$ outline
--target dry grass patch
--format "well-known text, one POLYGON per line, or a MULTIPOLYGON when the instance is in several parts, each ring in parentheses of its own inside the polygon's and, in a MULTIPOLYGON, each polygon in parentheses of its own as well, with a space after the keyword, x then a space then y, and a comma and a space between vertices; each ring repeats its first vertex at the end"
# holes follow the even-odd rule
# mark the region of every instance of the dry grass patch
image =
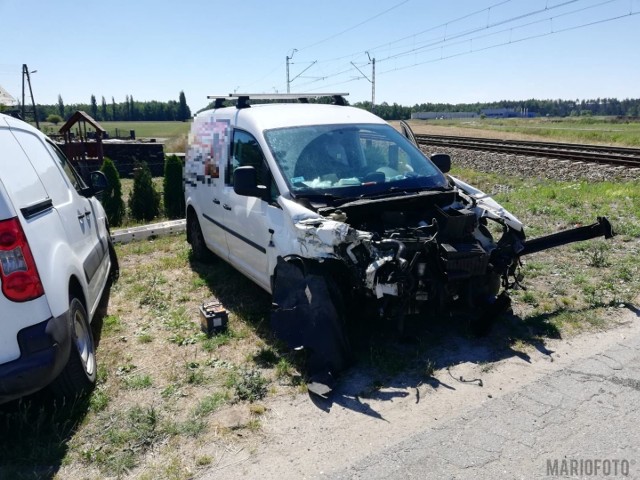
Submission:
POLYGON ((84 423, 71 439, 65 462, 76 468, 64 470, 63 478, 84 478, 89 471, 98 471, 100 476, 155 478, 188 478, 217 460, 211 453, 198 453, 203 445, 213 445, 222 450, 236 447, 239 431, 260 431, 259 415, 265 411, 265 406, 252 403, 271 395, 297 393, 297 386, 280 381, 284 376, 299 375, 295 367, 284 359, 264 326, 268 324, 270 301, 267 295, 222 262, 206 265, 192 262, 184 235, 117 246, 121 267, 121 277, 112 290, 107 315, 103 322, 98 351, 100 379, 91 401, 97 405, 90 410, 84 423), (200 330, 199 307, 202 302, 218 296, 230 311, 228 331, 209 337, 200 330), (270 352, 273 362, 260 362, 260 348, 270 352), (174 447, 177 443, 184 454, 177 456, 174 447))

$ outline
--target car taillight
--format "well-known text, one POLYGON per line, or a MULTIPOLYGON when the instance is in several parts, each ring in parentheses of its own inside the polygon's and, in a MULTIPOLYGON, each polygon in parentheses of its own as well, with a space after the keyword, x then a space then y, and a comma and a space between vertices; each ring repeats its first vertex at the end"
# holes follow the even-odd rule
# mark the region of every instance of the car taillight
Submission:
POLYGON ((2 282, 2 291, 5 297, 12 301, 21 302, 32 300, 44 294, 44 290, 28 243, 17 217, 8 220, 0 221, 0 278, 2 282))

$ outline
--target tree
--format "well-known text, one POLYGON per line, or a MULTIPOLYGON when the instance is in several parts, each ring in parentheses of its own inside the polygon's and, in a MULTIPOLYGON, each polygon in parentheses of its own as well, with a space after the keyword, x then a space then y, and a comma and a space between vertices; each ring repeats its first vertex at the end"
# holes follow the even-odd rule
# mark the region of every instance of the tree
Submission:
POLYGON ((95 119, 97 119, 98 109, 95 95, 92 94, 91 97, 91 116, 95 119))
POLYGON ((111 226, 118 226, 122 224, 125 214, 125 205, 122 196, 122 188, 120 178, 117 170, 112 160, 105 157, 102 165, 101 170, 106 176, 108 183, 108 187, 103 191, 101 201, 107 215, 108 221, 111 226))
POLYGON ((59 93, 58 98, 58 115, 62 118, 64 119, 65 115, 65 107, 61 96, 59 93))
POLYGON ((112 111, 112 117, 111 117, 113 121, 117 120, 116 105, 114 97, 112 95, 112 103, 111 107, 112 111))
POLYGON ((190 110, 186 102, 186 98, 184 93, 182 90, 179 95, 179 103, 177 115, 178 116, 177 120, 184 121, 188 120, 191 116, 190 110))
POLYGON ((56 114, 50 114, 46 117, 46 121, 55 125, 56 125, 62 121, 63 120, 61 116, 56 114))
POLYGON ((132 95, 130 95, 129 98, 129 114, 130 120, 137 120, 137 116, 136 114, 134 100, 132 95))
POLYGON ((106 101, 104 96, 102 96, 101 103, 101 116, 102 116, 101 120, 106 121, 108 116, 107 107, 106 101))
POLYGON ((160 194, 154 188, 150 171, 146 163, 143 162, 136 167, 134 177, 134 183, 132 195, 129 199, 129 207, 132 217, 137 220, 142 220, 149 221, 159 215, 160 194))
POLYGON ((166 216, 172 219, 185 217, 185 202, 183 186, 183 178, 182 163, 176 155, 172 155, 167 157, 165 161, 163 186, 164 204, 164 208, 166 216))

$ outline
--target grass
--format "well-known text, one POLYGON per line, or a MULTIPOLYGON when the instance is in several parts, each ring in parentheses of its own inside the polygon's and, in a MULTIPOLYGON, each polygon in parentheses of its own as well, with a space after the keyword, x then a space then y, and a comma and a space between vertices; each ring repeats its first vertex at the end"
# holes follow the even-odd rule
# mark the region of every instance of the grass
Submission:
POLYGON ((555 118, 540 117, 528 119, 513 118, 505 119, 486 119, 431 120, 429 121, 413 120, 409 123, 416 128, 418 134, 422 128, 437 127, 449 127, 461 130, 454 135, 477 136, 476 132, 487 131, 497 133, 508 132, 542 140, 576 143, 585 143, 604 144, 635 147, 640 147, 640 121, 619 120, 615 117, 577 117, 555 118))
MULTIPOLYGON (((66 409, 48 410, 33 400, 0 411, 0 478, 40 478, 58 472, 58 478, 185 478, 185 471, 196 477, 214 461, 211 452, 200 450, 206 444, 221 450, 236 444, 240 433, 245 437, 260 431, 269 421, 264 419, 272 397, 303 394, 306 388, 297 356, 284 350, 269 331, 270 297, 223 261, 207 265, 192 260, 184 234, 117 246, 122 273, 112 292, 98 347, 98 385, 89 398, 66 409), (230 311, 228 331, 209 337, 200 331, 199 305, 215 296, 230 311), (242 421, 225 422, 226 413, 237 410, 244 414, 242 421)), ((505 345, 507 351, 528 348, 538 340, 608 327, 617 307, 640 294, 640 186, 637 182, 611 183, 569 183, 512 178, 457 169, 455 175, 490 192, 497 191, 496 199, 525 222, 530 237, 554 232, 578 222, 592 222, 596 215, 607 214, 620 234, 612 240, 585 242, 526 257, 522 268, 526 289, 513 292, 514 308, 519 318, 503 318, 497 325, 500 332, 491 340, 505 345)), ((446 318, 429 323, 429 333, 416 344, 398 346, 383 336, 363 347, 358 368, 371 373, 371 385, 362 395, 375 398, 390 378, 412 372, 426 382, 436 371, 433 348, 449 335, 470 337, 467 324, 446 318)))
MULTIPOLYGON (((114 122, 110 121, 104 121, 99 124, 113 136, 117 128, 122 133, 128 134, 130 130, 134 130, 136 134, 136 138, 175 138, 188 133, 191 123, 189 122, 165 121, 135 121, 131 122, 121 121, 114 122)), ((62 124, 56 125, 46 122, 40 122, 41 129, 45 134, 57 133, 62 124)))

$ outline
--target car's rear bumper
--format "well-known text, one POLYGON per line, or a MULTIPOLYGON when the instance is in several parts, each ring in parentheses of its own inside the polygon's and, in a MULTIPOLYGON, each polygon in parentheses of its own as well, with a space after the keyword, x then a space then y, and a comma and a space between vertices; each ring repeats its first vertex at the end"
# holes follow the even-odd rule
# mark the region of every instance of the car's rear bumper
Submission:
POLYGON ((67 363, 69 358, 71 342, 71 335, 67 312, 62 315, 23 329, 18 334, 18 341, 22 355, 18 359, 0 365, 0 403, 4 403, 32 393, 46 386, 58 376, 67 363))

